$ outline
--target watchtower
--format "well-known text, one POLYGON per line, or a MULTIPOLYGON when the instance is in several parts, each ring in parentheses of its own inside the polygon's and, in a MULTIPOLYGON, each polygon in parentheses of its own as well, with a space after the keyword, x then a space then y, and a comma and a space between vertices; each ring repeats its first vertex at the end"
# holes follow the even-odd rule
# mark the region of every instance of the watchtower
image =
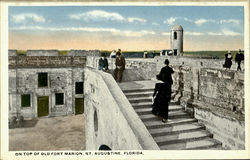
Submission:
POLYGON ((183 51, 183 29, 181 25, 176 24, 172 27, 170 35, 171 48, 173 55, 182 55, 183 51))

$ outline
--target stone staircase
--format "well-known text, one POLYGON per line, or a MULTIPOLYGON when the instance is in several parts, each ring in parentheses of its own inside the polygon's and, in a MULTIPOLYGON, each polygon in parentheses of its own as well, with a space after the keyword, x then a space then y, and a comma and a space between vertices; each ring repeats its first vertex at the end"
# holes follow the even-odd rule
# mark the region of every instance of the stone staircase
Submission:
POLYGON ((161 150, 203 150, 201 149, 208 150, 218 150, 222 149, 222 143, 214 139, 213 140, 213 135, 206 130, 205 126, 201 124, 187 112, 185 111, 184 107, 180 106, 173 102, 170 103, 169 110, 169 119, 172 120, 165 123, 163 123, 161 118, 152 114, 151 109, 152 111, 152 100, 153 88, 147 88, 139 89, 133 88, 131 89, 122 89, 124 93, 139 116, 149 131, 161 150))

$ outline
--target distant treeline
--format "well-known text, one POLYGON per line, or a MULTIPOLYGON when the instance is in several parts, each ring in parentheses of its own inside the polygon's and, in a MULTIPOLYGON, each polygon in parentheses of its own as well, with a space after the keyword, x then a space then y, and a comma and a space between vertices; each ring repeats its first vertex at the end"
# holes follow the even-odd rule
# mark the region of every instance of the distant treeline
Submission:
MULTIPOLYGON (((185 51, 183 54, 183 56, 188 56, 204 58, 219 59, 223 59, 225 58, 225 54, 229 51, 185 51)), ((143 58, 144 52, 145 51, 122 51, 123 54, 125 58, 143 58)), ((156 51, 147 51, 148 55, 148 58, 153 58, 153 55, 158 56, 160 55, 160 51, 158 50, 154 50, 156 51)), ((111 51, 101 51, 101 55, 103 52, 106 56, 110 56, 111 51)), ((238 50, 234 51, 230 51, 230 52, 234 58, 238 50)), ((244 51, 241 52, 244 54, 244 51)))

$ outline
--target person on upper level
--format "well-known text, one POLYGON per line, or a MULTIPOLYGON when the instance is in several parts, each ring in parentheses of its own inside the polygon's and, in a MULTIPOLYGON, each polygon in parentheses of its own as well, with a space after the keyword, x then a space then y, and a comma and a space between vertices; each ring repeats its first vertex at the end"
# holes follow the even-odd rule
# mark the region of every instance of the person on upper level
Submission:
POLYGON ((118 49, 118 52, 115 54, 117 55, 115 63, 116 69, 115 67, 114 74, 114 79, 118 82, 120 83, 122 80, 123 73, 125 69, 125 59, 121 52, 121 49, 118 49))
POLYGON ((232 65, 232 57, 230 52, 229 50, 227 54, 225 54, 225 63, 223 65, 224 69, 225 67, 227 71, 227 68, 229 71, 232 65))
POLYGON ((240 48, 238 53, 237 51, 235 58, 235 62, 239 65, 237 67, 237 71, 241 71, 241 67, 240 64, 241 66, 241 61, 245 60, 244 59, 244 56, 241 51, 241 50, 240 48))
POLYGON ((103 54, 102 52, 101 57, 99 60, 98 65, 99 63, 98 69, 106 72, 108 71, 108 61, 104 53, 103 54))

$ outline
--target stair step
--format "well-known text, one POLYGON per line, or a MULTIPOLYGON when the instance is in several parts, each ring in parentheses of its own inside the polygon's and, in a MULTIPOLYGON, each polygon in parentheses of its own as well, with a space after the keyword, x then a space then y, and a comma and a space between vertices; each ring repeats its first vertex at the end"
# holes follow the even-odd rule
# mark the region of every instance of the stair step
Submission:
MULTIPOLYGON (((171 118, 171 120, 173 119, 184 118, 188 118, 192 117, 186 112, 182 111, 177 111, 173 112, 169 112, 168 116, 170 120, 171 118)), ((161 118, 153 114, 147 114, 145 115, 139 115, 139 116, 143 122, 148 121, 154 120, 161 119, 161 118)))
MULTIPOLYGON (((152 112, 152 105, 149 107, 150 106, 146 107, 141 107, 135 108, 135 111, 139 114, 144 114, 149 113, 147 114, 152 114, 151 110, 152 112)), ((184 110, 184 107, 175 105, 171 106, 169 106, 169 112, 176 111, 184 110)))
POLYGON ((181 119, 176 119, 170 122, 164 123, 162 123, 162 122, 158 120, 152 121, 148 121, 144 122, 144 123, 148 129, 160 128, 163 127, 173 126, 185 124, 190 123, 196 122, 199 120, 192 118, 179 118, 181 119))
POLYGON ((122 90, 124 92, 122 93, 126 93, 139 92, 149 92, 147 91, 152 92, 154 91, 154 88, 146 88, 142 89, 138 88, 140 89, 126 89, 122 90))
POLYGON ((152 136, 160 136, 173 134, 177 134, 186 132, 202 130, 205 130, 205 126, 197 123, 197 122, 195 123, 190 123, 178 125, 172 126, 164 126, 160 128, 157 128, 149 129, 149 133, 150 132, 152 136))
POLYGON ((152 108, 152 102, 143 102, 139 103, 131 103, 131 105, 132 105, 134 109, 141 108, 152 108))
POLYGON ((153 96, 153 92, 151 91, 148 91, 144 92, 131 92, 125 93, 125 95, 127 98, 140 97, 152 97, 153 96))
MULTIPOLYGON (((148 107, 152 107, 153 102, 152 104, 152 99, 151 97, 151 101, 147 102, 131 102, 133 103, 130 102, 133 107, 135 108, 146 107, 144 108, 148 107)), ((171 106, 175 107, 173 106, 184 108, 184 107, 179 106, 181 105, 175 104, 177 103, 173 101, 172 103, 171 101, 169 107, 173 107, 171 106)))
POLYGON ((180 143, 178 143, 165 145, 158 146, 161 148, 159 149, 166 150, 191 150, 206 149, 206 150, 210 148, 212 148, 213 149, 219 147, 217 148, 221 149, 221 143, 214 139, 210 138, 207 138, 203 139, 195 141, 191 141, 180 143))
POLYGON ((183 133, 176 134, 172 135, 168 135, 160 136, 153 137, 158 145, 160 146, 164 145, 180 143, 191 141, 194 141, 210 137, 211 138, 212 136, 213 135, 205 130, 200 130, 202 131, 195 131, 183 133))
POLYGON ((128 98, 129 102, 131 103, 135 103, 146 102, 150 102, 152 105, 152 97, 137 97, 135 98, 128 98))

